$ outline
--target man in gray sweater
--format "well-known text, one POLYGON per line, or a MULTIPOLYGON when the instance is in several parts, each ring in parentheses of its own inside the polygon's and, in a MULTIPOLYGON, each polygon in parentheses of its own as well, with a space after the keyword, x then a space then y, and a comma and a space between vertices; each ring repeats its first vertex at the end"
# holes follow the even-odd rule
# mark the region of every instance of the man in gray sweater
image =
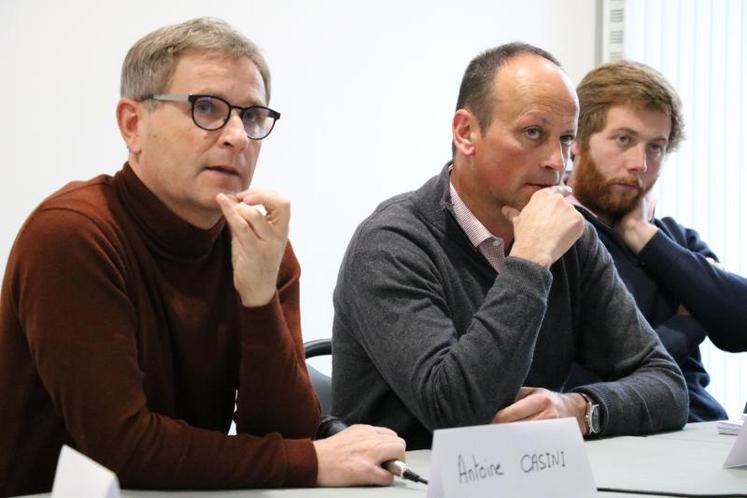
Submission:
POLYGON ((617 274, 607 251, 579 213, 564 198, 570 191, 559 184, 576 130, 579 105, 572 84, 554 57, 541 49, 515 42, 486 52, 471 61, 464 75, 453 121, 453 161, 418 190, 384 201, 353 235, 341 268, 334 297, 333 362, 333 413, 352 423, 362 422, 391 427, 407 440, 409 449, 430 447, 432 430, 448 427, 575 416, 584 435, 639 434, 682 427, 687 418, 687 393, 681 373, 637 308, 617 274), (604 381, 562 393, 573 360, 598 374, 604 381))

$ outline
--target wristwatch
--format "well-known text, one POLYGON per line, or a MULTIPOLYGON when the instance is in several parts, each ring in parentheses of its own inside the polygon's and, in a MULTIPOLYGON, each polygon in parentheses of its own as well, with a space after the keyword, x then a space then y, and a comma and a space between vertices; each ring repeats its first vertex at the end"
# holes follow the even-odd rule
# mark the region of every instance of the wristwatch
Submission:
POLYGON ((579 393, 586 401, 586 406, 585 419, 587 430, 587 435, 592 436, 599 434, 601 430, 600 417, 600 407, 598 403, 594 402, 590 396, 584 393, 579 393))

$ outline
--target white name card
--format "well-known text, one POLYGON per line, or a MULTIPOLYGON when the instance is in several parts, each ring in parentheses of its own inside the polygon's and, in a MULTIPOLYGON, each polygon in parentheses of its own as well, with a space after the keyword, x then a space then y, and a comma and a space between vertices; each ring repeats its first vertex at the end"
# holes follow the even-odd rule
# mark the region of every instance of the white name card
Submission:
POLYGON ((723 468, 731 468, 747 466, 747 422, 742 424, 742 425, 732 448, 723 465, 723 468))
POLYGON ((572 498, 596 497, 597 493, 588 458, 577 422, 573 417, 550 420, 487 425, 439 430, 434 431, 431 459, 430 483, 428 489, 428 498, 463 497, 486 498, 500 496, 519 496, 527 498, 565 497, 572 498))
POLYGON ((116 475, 108 469, 91 459, 64 444, 60 453, 52 491, 52 498, 120 498, 120 488, 116 475))

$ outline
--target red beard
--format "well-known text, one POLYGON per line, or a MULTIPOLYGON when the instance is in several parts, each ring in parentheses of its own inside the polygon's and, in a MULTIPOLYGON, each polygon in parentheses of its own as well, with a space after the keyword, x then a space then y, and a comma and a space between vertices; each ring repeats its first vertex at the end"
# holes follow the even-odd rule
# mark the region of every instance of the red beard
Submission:
POLYGON ((573 181, 573 195, 585 206, 597 214, 612 218, 615 222, 634 209, 640 202, 643 196, 650 191, 653 186, 644 187, 642 179, 636 175, 623 176, 607 180, 600 174, 598 169, 586 150, 583 155, 576 156, 572 173, 573 181), (625 185, 635 188, 635 193, 631 195, 630 192, 621 192, 615 188, 616 185, 625 185))

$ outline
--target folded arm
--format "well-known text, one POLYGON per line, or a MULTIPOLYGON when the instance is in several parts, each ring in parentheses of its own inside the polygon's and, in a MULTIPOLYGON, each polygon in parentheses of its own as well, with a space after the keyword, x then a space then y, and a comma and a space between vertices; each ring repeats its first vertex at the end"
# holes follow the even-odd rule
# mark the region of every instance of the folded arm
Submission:
POLYGON ((683 239, 680 244, 660 231, 644 246, 638 256, 648 272, 672 295, 677 297, 693 318, 701 324, 714 344, 726 351, 737 352, 747 350, 747 279, 725 270, 715 263, 716 257, 695 231, 683 228, 669 218, 662 221, 675 233, 679 233, 683 239))

